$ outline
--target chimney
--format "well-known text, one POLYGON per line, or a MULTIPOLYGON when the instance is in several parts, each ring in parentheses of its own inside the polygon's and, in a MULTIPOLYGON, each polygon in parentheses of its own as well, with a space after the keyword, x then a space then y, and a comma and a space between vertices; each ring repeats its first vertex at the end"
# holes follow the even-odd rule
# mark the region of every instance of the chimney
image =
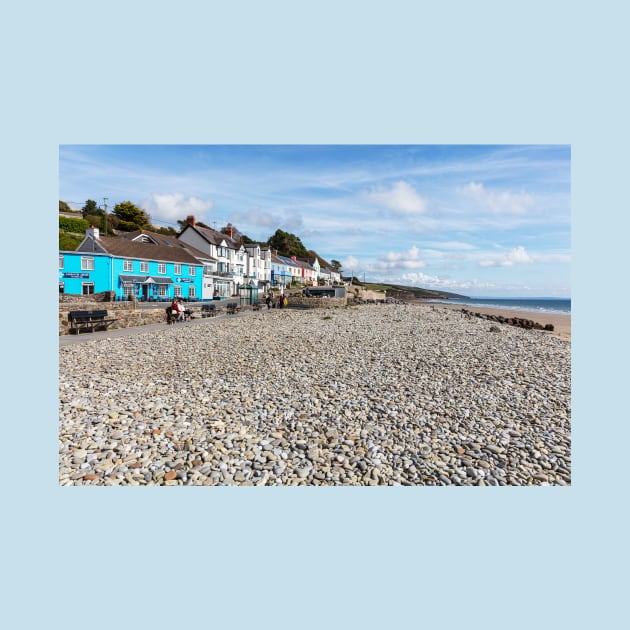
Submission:
POLYGON ((99 236, 100 236, 99 232, 99 228, 92 226, 92 227, 87 229, 86 232, 86 236, 90 236, 95 240, 99 240, 99 236))
POLYGON ((194 216, 192 215, 190 215, 186 217, 186 224, 188 225, 195 226, 196 221, 194 216))
POLYGON ((229 236, 230 239, 233 239, 233 227, 231 223, 229 223, 220 231, 225 234, 229 236))

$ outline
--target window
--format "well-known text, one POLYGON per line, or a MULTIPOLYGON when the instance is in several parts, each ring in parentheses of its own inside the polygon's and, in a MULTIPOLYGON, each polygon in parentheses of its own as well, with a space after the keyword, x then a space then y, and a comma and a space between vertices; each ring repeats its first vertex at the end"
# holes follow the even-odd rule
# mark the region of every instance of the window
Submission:
POLYGON ((196 274, 196 269, 194 266, 190 265, 189 266, 189 275, 191 276, 195 276, 196 274))
POLYGON ((158 263, 158 273, 161 274, 166 274, 166 264, 164 263, 158 263))
POLYGON ((148 262, 144 261, 146 262, 140 262, 140 272, 143 273, 148 273, 149 269, 149 265, 148 262))
POLYGON ((134 295, 134 289, 133 285, 125 285, 123 289, 123 294, 125 297, 129 297, 134 295))
POLYGON ((94 270, 94 258, 92 257, 82 256, 81 259, 81 270, 94 270))
POLYGON ((167 295, 167 286, 165 285, 159 285, 158 288, 158 293, 159 297, 166 297, 167 295))
POLYGON ((182 265, 180 264, 175 263, 174 266, 174 274, 177 275, 181 275, 182 273, 182 265))
POLYGON ((211 266, 205 265, 203 269, 203 275, 205 276, 209 276, 213 275, 213 267, 211 266))
POLYGON ((189 287, 188 297, 191 298, 195 298, 196 296, 196 294, 195 287, 189 287))
POLYGON ((228 250, 226 247, 222 247, 221 246, 217 247, 217 255, 220 257, 228 257, 228 250))
POLYGON ((90 295, 94 294, 94 283, 90 282, 86 283, 82 283, 82 294, 85 295, 90 295))
POLYGON ((125 272, 129 272, 133 271, 133 261, 129 260, 124 260, 123 264, 123 268, 125 272))
POLYGON ((64 267, 64 257, 63 255, 59 255, 59 269, 63 269, 64 267))
POLYGON ((177 297, 181 297, 181 286, 177 285, 175 285, 174 288, 174 296, 177 297))
POLYGON ((65 289, 64 284, 64 282, 59 282, 59 294, 64 294, 65 289))

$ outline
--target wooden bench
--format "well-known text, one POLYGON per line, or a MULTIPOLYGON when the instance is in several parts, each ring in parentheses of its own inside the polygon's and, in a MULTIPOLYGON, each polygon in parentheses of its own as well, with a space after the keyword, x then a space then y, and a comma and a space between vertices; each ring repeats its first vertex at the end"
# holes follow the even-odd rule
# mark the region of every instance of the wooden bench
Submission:
POLYGON ((108 314, 108 310, 94 310, 90 311, 70 311, 68 314, 68 319, 70 326, 70 330, 77 334, 82 330, 88 330, 92 333, 95 329, 106 330, 111 323, 118 320, 115 318, 106 319, 108 314))
POLYGON ((228 314, 234 314, 241 310, 240 308, 236 302, 226 303, 226 310, 228 314))
POLYGON ((215 304, 203 304, 201 310, 201 316, 202 318, 207 317, 214 317, 216 314, 216 308, 215 304))
POLYGON ((179 321, 188 321, 193 318, 193 313, 191 309, 188 313, 184 312, 182 319, 179 319, 179 313, 175 312, 170 306, 165 309, 166 312, 167 324, 172 324, 179 321))

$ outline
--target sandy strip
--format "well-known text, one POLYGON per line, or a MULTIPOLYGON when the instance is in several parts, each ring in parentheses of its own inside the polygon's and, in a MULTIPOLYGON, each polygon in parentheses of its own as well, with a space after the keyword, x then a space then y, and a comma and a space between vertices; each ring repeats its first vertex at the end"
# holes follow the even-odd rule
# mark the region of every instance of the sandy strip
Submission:
POLYGON ((536 331, 542 334, 550 335, 571 343, 571 315, 556 314, 485 307, 479 307, 472 305, 427 302, 423 300, 407 300, 409 304, 450 309, 459 311, 463 308, 471 312, 484 314, 501 315, 508 318, 513 317, 527 319, 537 322, 543 325, 549 324, 553 324, 554 328, 554 332, 542 331, 536 331))

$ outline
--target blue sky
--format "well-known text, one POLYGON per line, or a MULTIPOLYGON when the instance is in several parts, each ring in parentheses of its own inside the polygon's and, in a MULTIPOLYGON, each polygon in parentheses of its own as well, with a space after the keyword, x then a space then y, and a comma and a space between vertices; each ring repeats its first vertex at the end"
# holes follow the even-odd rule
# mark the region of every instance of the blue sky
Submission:
POLYGON ((101 203, 106 196, 109 210, 118 202, 130 200, 148 212, 154 224, 177 226, 176 221, 192 214, 200 221, 219 228, 229 221, 252 239, 265 240, 279 228, 298 235, 307 248, 317 251, 323 258, 340 260, 345 274, 353 273, 362 279, 440 289, 472 296, 569 297, 571 270, 570 147, 566 145, 443 145, 185 145, 61 145, 59 153, 59 198, 79 209, 88 198, 101 203))

